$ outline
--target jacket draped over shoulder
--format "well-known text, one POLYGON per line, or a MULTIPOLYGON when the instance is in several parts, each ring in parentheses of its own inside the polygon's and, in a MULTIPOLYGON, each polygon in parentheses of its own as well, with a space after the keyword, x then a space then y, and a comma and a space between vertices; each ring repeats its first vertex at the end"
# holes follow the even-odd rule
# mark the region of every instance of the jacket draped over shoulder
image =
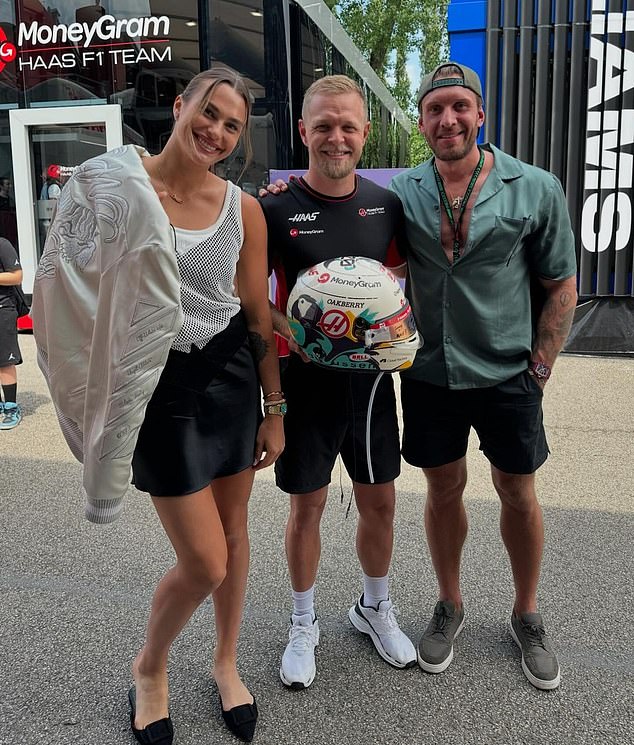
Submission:
POLYGON ((147 154, 140 147, 126 146, 89 160, 77 168, 63 189, 35 279, 32 313, 38 363, 46 379, 66 442, 77 459, 83 463, 83 482, 87 497, 85 517, 95 523, 111 523, 120 515, 131 474, 131 461, 147 404, 157 384, 173 340, 182 325, 179 276, 171 226, 140 159, 147 154))

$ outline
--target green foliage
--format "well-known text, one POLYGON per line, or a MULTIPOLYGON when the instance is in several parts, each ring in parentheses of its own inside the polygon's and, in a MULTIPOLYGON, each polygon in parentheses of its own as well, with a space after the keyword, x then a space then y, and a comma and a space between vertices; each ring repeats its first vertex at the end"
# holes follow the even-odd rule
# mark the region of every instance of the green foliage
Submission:
POLYGON ((417 123, 414 122, 412 131, 411 131, 408 144, 408 160, 407 165, 410 167, 414 167, 431 157, 432 153, 425 139, 418 129, 417 123))
MULTIPOLYGON (((422 72, 432 70, 441 60, 446 58, 448 49, 446 24, 448 0, 337 0, 326 0, 326 4, 331 9, 379 77, 383 81, 403 110, 411 116, 414 124, 410 138, 408 160, 409 164, 417 164, 429 151, 415 124, 417 116, 415 97, 411 87, 417 87, 419 81, 410 81, 407 72, 407 59, 418 52, 422 72)), ((387 146, 394 151, 394 159, 398 160, 397 143, 393 142, 387 146)), ((386 124, 373 122, 373 129, 386 124)))

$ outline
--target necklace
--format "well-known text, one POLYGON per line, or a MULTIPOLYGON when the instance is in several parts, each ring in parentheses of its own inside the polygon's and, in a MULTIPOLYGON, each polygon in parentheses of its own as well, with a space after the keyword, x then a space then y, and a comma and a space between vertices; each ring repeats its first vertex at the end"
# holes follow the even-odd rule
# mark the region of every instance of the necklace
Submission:
POLYGON ((174 193, 169 190, 165 182, 160 166, 157 163, 157 168, 160 179, 168 195, 172 200, 178 204, 183 204, 185 200, 179 197, 174 193))
POLYGON ((467 204, 477 180, 484 165, 485 159, 484 151, 478 146, 480 156, 477 164, 473 172, 464 195, 460 197, 453 198, 451 204, 447 195, 444 184, 436 165, 435 158, 432 164, 437 187, 443 206, 454 234, 452 249, 452 258, 454 264, 460 257, 460 250, 461 246, 460 237, 461 224, 466 208, 467 204), (455 208, 459 212, 457 220, 454 220, 453 211, 455 208))

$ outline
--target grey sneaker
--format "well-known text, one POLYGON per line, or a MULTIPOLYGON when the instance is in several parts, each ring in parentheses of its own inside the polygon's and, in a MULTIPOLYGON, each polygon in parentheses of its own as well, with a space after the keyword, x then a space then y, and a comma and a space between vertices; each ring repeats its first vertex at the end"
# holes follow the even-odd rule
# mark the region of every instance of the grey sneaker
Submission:
POLYGON ((417 656, 420 667, 428 673, 439 673, 445 670, 453 660, 453 643, 464 627, 464 608, 456 609, 454 603, 450 601, 438 601, 435 607, 433 616, 426 630, 418 642, 417 656))
POLYGON ((522 651, 522 668, 526 676, 532 685, 543 690, 551 690, 557 688, 560 683, 560 669, 558 661, 550 640, 545 631, 542 616, 537 613, 525 613, 518 616, 514 613, 511 618, 510 630, 513 638, 522 651))

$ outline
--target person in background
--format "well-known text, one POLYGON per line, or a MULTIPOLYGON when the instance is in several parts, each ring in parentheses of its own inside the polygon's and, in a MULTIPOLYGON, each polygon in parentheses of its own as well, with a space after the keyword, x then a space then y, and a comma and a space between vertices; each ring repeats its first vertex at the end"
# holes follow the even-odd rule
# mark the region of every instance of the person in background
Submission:
POLYGON ((16 252, 12 244, 6 238, 0 238, 0 386, 2 390, 2 398, 0 402, 0 430, 11 430, 19 424, 22 418, 20 406, 17 402, 17 365, 23 364, 18 342, 17 325, 18 312, 13 287, 19 285, 22 280, 22 269, 16 252))
POLYGON ((501 534, 510 559, 515 591, 509 630, 521 650, 522 668, 529 681, 539 689, 556 689, 560 681, 559 663, 539 612, 536 598, 544 541, 543 519, 535 488, 535 473, 549 455, 543 424, 542 398, 554 364, 571 326, 576 303, 576 261, 573 235, 561 185, 554 175, 510 157, 492 145, 477 146, 476 139, 484 118, 481 84, 476 72, 460 64, 445 62, 423 78, 418 95, 419 126, 434 155, 420 166, 395 176, 390 186, 404 205, 408 238, 408 274, 406 291, 425 342, 412 368, 401 374, 404 460, 422 469, 428 485, 424 521, 440 594, 431 619, 418 644, 418 662, 426 672, 441 673, 453 660, 454 641, 464 626, 465 614, 460 584, 461 555, 467 532, 467 517, 463 501, 467 478, 466 450, 470 428, 476 429, 484 455, 490 460, 492 481, 501 501, 501 534))
POLYGON ((2 177, 0 180, 0 210, 4 211, 9 210, 13 208, 12 202, 10 194, 11 188, 11 180, 7 177, 2 177))

